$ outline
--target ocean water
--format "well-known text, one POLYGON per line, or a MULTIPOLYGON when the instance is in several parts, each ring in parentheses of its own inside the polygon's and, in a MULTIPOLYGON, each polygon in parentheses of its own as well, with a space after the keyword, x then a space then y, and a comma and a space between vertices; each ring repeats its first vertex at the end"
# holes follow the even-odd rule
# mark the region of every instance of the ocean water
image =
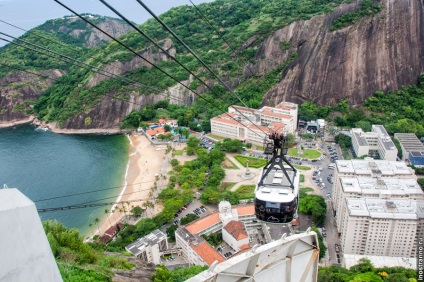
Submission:
MULTIPOLYGON (((129 141, 125 135, 63 135, 37 129, 30 125, 24 125, 0 130, 0 189, 5 184, 10 188, 17 188, 30 199, 35 202, 37 209, 60 207, 85 203, 113 203, 123 189, 128 158, 129 141)), ((96 225, 89 227, 96 217, 101 218, 105 216, 105 209, 110 209, 113 205, 39 213, 42 220, 56 219, 68 227, 79 229, 85 237, 90 230, 96 229, 96 225)))

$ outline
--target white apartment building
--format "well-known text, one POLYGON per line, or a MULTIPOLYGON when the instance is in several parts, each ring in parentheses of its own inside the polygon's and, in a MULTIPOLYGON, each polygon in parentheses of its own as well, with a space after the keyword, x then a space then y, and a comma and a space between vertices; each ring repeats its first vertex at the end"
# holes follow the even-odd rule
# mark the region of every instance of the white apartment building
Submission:
POLYGON ((234 220, 233 220, 226 224, 222 230, 222 234, 223 240, 228 243, 227 244, 231 246, 231 248, 237 252, 241 250, 242 247, 246 245, 248 246, 249 244, 249 237, 246 228, 242 222, 234 220))
POLYGON ((407 162, 410 151, 411 152, 424 152, 424 146, 415 134, 411 133, 395 133, 394 136, 399 142, 402 150, 402 160, 407 162))
MULTIPOLYGON (((218 232, 223 232, 223 227, 234 221, 241 222, 243 225, 246 231, 260 226, 256 219, 254 207, 253 205, 244 205, 232 207, 230 203, 224 201, 219 203, 219 211, 190 223, 185 226, 180 228, 175 231, 176 244, 178 248, 181 248, 182 254, 191 264, 200 265, 211 265, 216 259, 219 263, 226 259, 219 253, 200 236, 204 234, 207 235, 218 232)), ((244 236, 239 234, 237 233, 239 240, 243 244, 239 246, 239 251, 247 248, 244 236)), ((224 242, 227 237, 223 236, 224 242)), ((231 232, 236 230, 230 229, 231 232)), ((247 244, 249 243, 247 236, 247 244)))
POLYGON ((397 154, 398 152, 396 147, 385 129, 383 125, 372 125, 372 132, 365 132, 359 128, 354 128, 351 130, 352 140, 352 146, 357 157, 365 156, 371 156, 373 157, 377 155, 382 159, 391 161, 395 161, 397 158, 397 154))
POLYGON ((407 167, 405 163, 392 161, 378 160, 337 160, 334 172, 334 182, 332 192, 332 202, 339 234, 342 232, 344 223, 343 219, 346 202, 345 198, 371 198, 390 199, 395 198, 400 199, 405 198, 419 200, 424 200, 424 193, 417 182, 414 172, 411 168, 407 167))
POLYGON ((137 240, 129 245, 125 247, 126 251, 130 253, 144 261, 156 264, 160 264, 161 262, 160 258, 164 251, 168 249, 168 245, 167 238, 165 234, 159 230, 155 230, 147 235, 137 240))
POLYGON ((393 199, 389 200, 385 199, 368 198, 364 199, 350 198, 345 198, 346 204, 343 214, 343 227, 341 239, 341 246, 344 253, 349 254, 400 257, 406 257, 411 258, 416 257, 418 236, 424 224, 424 200, 419 201, 408 199, 393 199))
POLYGON ((294 133, 296 131, 297 125, 298 105, 293 103, 283 102, 274 107, 264 107, 258 110, 234 105, 228 108, 228 113, 215 117, 211 119, 211 133, 219 136, 242 140, 258 145, 262 145, 268 133, 276 131, 277 132, 294 133))

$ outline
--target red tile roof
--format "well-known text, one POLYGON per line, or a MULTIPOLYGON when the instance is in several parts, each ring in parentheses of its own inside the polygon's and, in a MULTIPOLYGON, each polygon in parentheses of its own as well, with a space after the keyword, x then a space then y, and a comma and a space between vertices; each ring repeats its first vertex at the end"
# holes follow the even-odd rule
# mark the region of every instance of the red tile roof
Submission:
POLYGON ((231 119, 227 119, 220 117, 215 117, 210 120, 212 120, 217 122, 229 124, 236 125, 241 125, 241 123, 231 119))
POLYGON ((162 127, 156 127, 158 128, 148 129, 146 132, 147 134, 151 136, 155 135, 159 135, 164 133, 165 131, 166 130, 162 127))
POLYGON ((185 227, 191 234, 195 234, 219 222, 220 222, 219 213, 220 212, 215 212, 215 213, 193 222, 186 226, 185 227))
POLYGON ((239 221, 231 220, 224 228, 225 230, 234 237, 238 241, 249 237, 246 231, 245 227, 243 223, 239 221))
POLYGON ((245 244, 241 246, 240 247, 240 251, 244 251, 245 250, 250 249, 250 245, 249 244, 245 244))
POLYGON ((244 205, 242 206, 236 207, 238 215, 251 215, 255 214, 255 210, 254 205, 244 205))
POLYGON ((204 262, 210 265, 217 259, 218 263, 223 262, 225 259, 211 246, 205 241, 204 241, 199 244, 195 245, 196 244, 191 244, 190 247, 202 258, 204 262))

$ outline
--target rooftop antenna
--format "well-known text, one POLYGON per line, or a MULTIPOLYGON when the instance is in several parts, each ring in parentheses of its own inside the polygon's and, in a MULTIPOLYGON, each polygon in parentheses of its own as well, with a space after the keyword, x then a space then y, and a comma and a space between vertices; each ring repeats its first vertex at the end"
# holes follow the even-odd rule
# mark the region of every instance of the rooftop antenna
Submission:
POLYGON ((9 189, 9 188, 5 183, 3 189, 9 189))

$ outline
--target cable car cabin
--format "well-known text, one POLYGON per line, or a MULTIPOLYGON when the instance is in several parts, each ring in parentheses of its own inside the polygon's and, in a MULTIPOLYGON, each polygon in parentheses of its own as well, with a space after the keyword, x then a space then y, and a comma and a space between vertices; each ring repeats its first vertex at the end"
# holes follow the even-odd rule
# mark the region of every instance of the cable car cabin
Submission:
POLYGON ((271 163, 272 167, 265 166, 262 171, 261 178, 256 187, 255 192, 255 209, 256 217, 260 220, 272 223, 289 223, 297 218, 300 175, 296 169, 290 166, 283 165, 280 161, 279 165, 271 163))

